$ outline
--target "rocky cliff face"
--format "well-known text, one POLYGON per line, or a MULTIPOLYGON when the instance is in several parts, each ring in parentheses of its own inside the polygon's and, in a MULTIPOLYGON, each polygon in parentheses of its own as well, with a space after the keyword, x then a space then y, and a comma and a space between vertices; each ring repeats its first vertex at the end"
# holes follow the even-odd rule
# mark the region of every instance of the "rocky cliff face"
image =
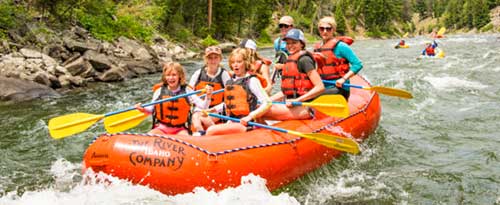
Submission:
POLYGON ((74 27, 69 30, 59 33, 43 28, 45 32, 40 32, 40 28, 29 23, 25 29, 19 29, 18 31, 9 33, 10 41, 5 40, 0 43, 0 88, 17 88, 15 89, 0 89, 0 100, 13 100, 17 101, 28 100, 49 95, 55 95, 57 89, 68 89, 83 86, 90 82, 97 81, 109 82, 114 81, 119 81, 150 73, 161 72, 161 65, 165 62, 175 60, 182 60, 197 57, 198 54, 187 50, 181 46, 172 43, 160 37, 154 38, 153 45, 147 45, 134 40, 122 37, 113 42, 104 42, 91 37, 87 31, 79 27, 74 27))

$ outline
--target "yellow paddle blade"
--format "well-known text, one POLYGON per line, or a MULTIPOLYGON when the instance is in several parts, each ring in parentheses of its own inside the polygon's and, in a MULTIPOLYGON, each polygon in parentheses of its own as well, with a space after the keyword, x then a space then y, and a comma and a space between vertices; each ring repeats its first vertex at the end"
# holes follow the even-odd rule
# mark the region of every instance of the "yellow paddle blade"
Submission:
POLYGON ((310 102, 303 102, 302 104, 306 106, 312 107, 321 112, 330 116, 334 116, 341 117, 343 118, 348 116, 349 114, 349 109, 347 103, 347 102, 343 96, 339 95, 323 95, 310 102))
POLYGON ((288 133, 312 140, 313 141, 324 146, 346 152, 354 154, 358 154, 360 152, 359 147, 359 146, 355 141, 351 139, 338 136, 320 133, 304 133, 288 130, 288 133))
POLYGON ((438 54, 439 59, 440 58, 444 58, 445 56, 445 52, 442 50, 441 49, 439 53, 438 54))
POLYGON ((75 113, 53 118, 49 120, 48 126, 51 137, 55 139, 59 139, 68 136, 81 132, 89 128, 90 126, 104 117, 104 115, 98 115, 83 113, 75 113))
POLYGON ((132 128, 136 126, 142 122, 148 115, 141 112, 137 110, 133 110, 129 111, 114 115, 106 117, 104 120, 104 124, 105 128, 108 133, 115 133, 124 131, 132 128))
POLYGON ((406 38, 409 34, 407 31, 402 37, 402 38, 406 38))
POLYGON ((381 94, 403 98, 410 99, 414 98, 413 97, 411 93, 405 90, 393 88, 378 86, 375 86, 371 87, 367 87, 363 89, 372 90, 381 94))
POLYGON ((439 31, 438 30, 437 35, 443 35, 445 33, 446 29, 445 27, 441 27, 439 31))

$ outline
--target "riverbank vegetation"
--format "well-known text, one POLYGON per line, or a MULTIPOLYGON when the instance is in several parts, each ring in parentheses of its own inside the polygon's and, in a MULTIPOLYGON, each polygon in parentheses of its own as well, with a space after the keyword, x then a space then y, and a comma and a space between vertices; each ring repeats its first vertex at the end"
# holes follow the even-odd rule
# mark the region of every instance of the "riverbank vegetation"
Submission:
POLYGON ((10 0, 2 0, 0 4, 0 39, 13 38, 9 34, 15 29, 19 30, 26 26, 25 22, 41 24, 53 29, 78 25, 90 31, 96 38, 109 41, 122 36, 148 42, 156 35, 161 35, 171 40, 191 45, 212 44, 222 40, 234 41, 239 38, 251 37, 262 43, 269 43, 278 31, 276 23, 281 15, 290 15, 294 17, 296 26, 311 34, 316 33, 315 22, 324 15, 334 15, 338 23, 338 33, 346 35, 372 37, 386 37, 397 36, 403 33, 424 34, 442 26, 452 30, 465 29, 479 29, 483 31, 498 29, 491 25, 490 10, 500 5, 500 0, 313 0, 309 1, 291 0, 122 0, 33 0, 26 1, 10 0), (423 28, 417 25, 419 21, 427 18, 437 19, 423 28))

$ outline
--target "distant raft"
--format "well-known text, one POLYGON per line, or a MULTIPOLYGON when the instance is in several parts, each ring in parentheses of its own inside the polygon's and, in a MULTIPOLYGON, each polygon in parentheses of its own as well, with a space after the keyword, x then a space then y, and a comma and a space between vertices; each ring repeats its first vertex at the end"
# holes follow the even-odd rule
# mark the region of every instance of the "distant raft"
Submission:
POLYGON ((410 48, 410 46, 406 44, 407 45, 397 45, 396 44, 395 49, 404 48, 410 48))
MULTIPOLYGON (((128 180, 135 184, 146 185, 165 194, 177 194, 191 192, 196 187, 203 187, 208 190, 218 191, 231 187, 239 186, 241 182, 241 177, 252 173, 266 179, 268 188, 274 190, 287 184, 342 155, 341 151, 329 148, 307 139, 266 129, 257 128, 247 132, 197 137, 189 136, 141 134, 133 133, 103 134, 97 137, 88 147, 83 158, 83 170, 90 169, 128 180)), ((315 119, 303 120, 289 120, 276 123, 273 126, 305 133, 319 133, 332 134, 346 137, 345 133, 349 133, 350 137, 362 140, 366 138, 376 130, 380 119, 381 109, 379 95, 373 91, 361 89, 352 89, 348 102, 350 113, 347 118, 330 117, 316 111, 315 119)), ((351 83, 367 86, 371 86, 363 77, 355 76, 351 78, 351 83)))

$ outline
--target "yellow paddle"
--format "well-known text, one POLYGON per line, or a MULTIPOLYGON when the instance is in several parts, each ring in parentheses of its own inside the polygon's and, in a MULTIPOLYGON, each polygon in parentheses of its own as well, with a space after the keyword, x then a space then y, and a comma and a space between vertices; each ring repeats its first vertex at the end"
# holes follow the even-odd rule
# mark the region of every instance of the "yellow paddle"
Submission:
MULTIPOLYGON (((343 96, 339 95, 323 95, 310 102, 292 102, 292 105, 297 106, 308 106, 314 108, 319 111, 330 116, 334 116, 341 117, 343 118, 348 116, 349 115, 349 111, 348 107, 347 102, 343 96)), ((286 104, 286 102, 273 102, 273 104, 286 104)))
MULTIPOLYGON (((50 135, 55 139, 59 139, 81 132, 85 130, 98 121, 105 118, 105 128, 113 133, 129 129, 137 125, 145 119, 146 115, 136 110, 134 106, 126 109, 108 113, 99 115, 84 113, 75 113, 57 117, 50 119, 48 125, 50 135), (107 118, 113 116, 118 115, 108 120, 107 118)), ((160 100, 142 105, 144 107, 145 107, 164 102, 204 92, 204 89, 160 100)), ((215 91, 212 93, 222 92, 222 90, 215 91)))
MULTIPOLYGON (((413 98, 412 94, 409 92, 405 90, 393 88, 378 86, 367 87, 356 85, 345 83, 342 85, 346 87, 351 87, 360 89, 371 90, 379 93, 382 94, 408 99, 409 99, 413 98)), ((331 84, 335 84, 336 81, 332 80, 323 80, 324 83, 331 84)))
POLYGON ((445 27, 441 27, 439 31, 437 32, 437 36, 441 36, 446 32, 446 28, 445 27))
MULTIPOLYGON (((280 132, 294 135, 309 139, 317 143, 325 146, 331 148, 350 153, 357 154, 359 153, 359 146, 354 140, 347 138, 334 135, 327 134, 321 133, 303 133, 299 132, 271 126, 253 122, 248 122, 248 124, 254 126, 269 129, 280 132)), ((232 121, 239 122, 240 119, 230 117, 213 113, 206 113, 210 116, 232 121)))
POLYGON ((406 38, 409 34, 407 31, 402 37, 402 38, 406 38))

